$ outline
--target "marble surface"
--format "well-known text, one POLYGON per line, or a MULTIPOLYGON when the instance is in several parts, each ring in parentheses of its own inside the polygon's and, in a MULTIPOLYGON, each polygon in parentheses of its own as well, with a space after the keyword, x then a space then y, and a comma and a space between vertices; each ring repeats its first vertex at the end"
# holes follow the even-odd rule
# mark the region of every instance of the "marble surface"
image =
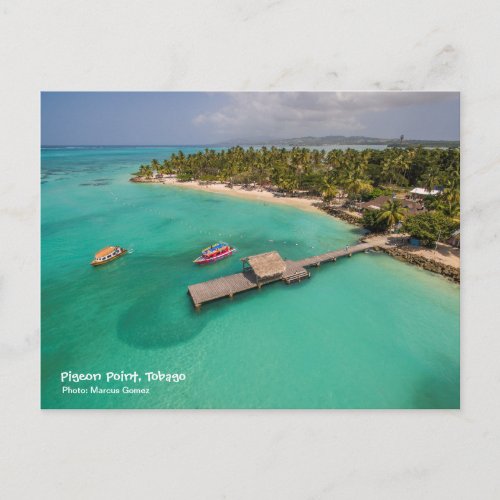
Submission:
POLYGON ((482 2, 320 1, 117 1, 36 2, 4 0, 0 3, 1 116, 0 185, 0 466, 2 498, 167 498, 240 499, 419 498, 492 499, 500 495, 500 402, 500 322, 497 315, 500 292, 499 219, 500 156, 498 152, 499 80, 499 3, 490 0, 482 2), (458 411, 72 411, 39 411, 39 91, 44 90, 105 90, 297 90, 458 90, 462 92, 462 409, 458 411))

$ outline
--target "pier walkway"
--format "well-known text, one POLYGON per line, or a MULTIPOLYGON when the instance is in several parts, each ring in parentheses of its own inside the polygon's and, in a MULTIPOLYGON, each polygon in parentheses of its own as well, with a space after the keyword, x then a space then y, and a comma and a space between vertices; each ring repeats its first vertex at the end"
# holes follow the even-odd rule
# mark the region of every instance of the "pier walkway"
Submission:
MULTIPOLYGON (((334 262, 339 258, 349 256, 366 251, 378 245, 376 241, 367 243, 361 243, 353 246, 349 246, 342 249, 303 259, 299 261, 288 260, 284 261, 285 269, 270 278, 262 279, 251 269, 247 268, 242 272, 188 286, 188 292, 196 309, 200 308, 202 304, 226 297, 232 298, 236 294, 263 286, 281 280, 288 284, 300 281, 310 277, 310 273, 306 268, 315 266, 317 267, 326 262, 334 262)), ((261 254, 264 256, 271 254, 261 254)))
POLYGON ((296 262, 298 264, 304 267, 318 266, 323 263, 335 261, 336 259, 341 257, 350 256, 357 253, 363 252, 372 248, 377 245, 370 243, 361 243, 350 247, 352 246, 348 246, 343 249, 325 253, 320 255, 307 258, 296 262))

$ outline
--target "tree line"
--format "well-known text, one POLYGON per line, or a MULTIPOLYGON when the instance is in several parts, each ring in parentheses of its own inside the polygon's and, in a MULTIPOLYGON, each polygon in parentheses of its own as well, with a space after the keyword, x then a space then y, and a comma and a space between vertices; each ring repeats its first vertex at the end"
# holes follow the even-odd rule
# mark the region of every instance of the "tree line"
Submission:
POLYGON ((161 163, 154 158, 149 165, 141 165, 137 174, 144 177, 152 177, 155 172, 162 174, 175 174, 180 181, 197 180, 211 182, 225 182, 235 184, 253 184, 265 187, 273 186, 289 195, 301 190, 316 195, 322 195, 333 187, 344 192, 353 199, 367 193, 380 186, 402 188, 419 185, 430 190, 439 187, 457 194, 459 190, 460 166, 459 149, 387 148, 382 150, 368 149, 360 151, 354 149, 325 151, 302 148, 285 149, 276 147, 255 149, 251 147, 246 149, 238 147, 217 151, 210 149, 187 155, 180 151, 161 163))

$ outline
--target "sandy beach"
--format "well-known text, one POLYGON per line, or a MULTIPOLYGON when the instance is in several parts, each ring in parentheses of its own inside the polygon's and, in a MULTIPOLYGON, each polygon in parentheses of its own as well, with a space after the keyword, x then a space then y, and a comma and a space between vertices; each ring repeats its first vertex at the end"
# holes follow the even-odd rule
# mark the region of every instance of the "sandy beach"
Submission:
POLYGON ((246 189, 239 185, 235 185, 231 188, 222 183, 200 184, 196 181, 179 182, 176 178, 165 178, 153 181, 152 182, 173 186, 233 196, 265 202, 273 203, 291 206, 301 209, 318 213, 325 213, 316 206, 316 205, 322 201, 320 198, 308 198, 277 196, 273 193, 262 188, 246 189))
POLYGON ((390 249, 397 246, 401 249, 411 258, 412 256, 421 257, 430 261, 457 269, 460 269, 460 250, 444 243, 438 243, 435 248, 415 247, 405 243, 402 244, 402 240, 406 240, 409 235, 399 235, 395 236, 381 235, 369 235, 365 240, 376 244, 381 248, 390 249))

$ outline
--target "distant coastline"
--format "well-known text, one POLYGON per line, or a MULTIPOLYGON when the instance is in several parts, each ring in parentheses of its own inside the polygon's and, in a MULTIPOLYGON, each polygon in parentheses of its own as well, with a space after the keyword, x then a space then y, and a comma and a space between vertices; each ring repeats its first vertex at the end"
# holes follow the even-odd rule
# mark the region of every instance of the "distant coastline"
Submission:
POLYGON ((224 141, 210 146, 262 146, 291 147, 312 147, 335 146, 376 146, 399 147, 414 147, 451 148, 456 148, 460 146, 460 140, 408 139, 403 136, 396 138, 378 138, 362 136, 344 136, 336 135, 334 136, 312 137, 313 136, 295 138, 277 139, 271 139, 261 138, 260 140, 252 139, 239 139, 224 141))
POLYGON ((215 148, 235 146, 260 146, 295 147, 350 146, 366 146, 415 147, 456 148, 460 146, 460 140, 422 139, 378 138, 363 136, 346 136, 336 135, 336 136, 285 138, 270 139, 265 137, 257 139, 249 138, 226 140, 216 143, 182 144, 66 144, 42 144, 41 149, 62 148, 119 148, 123 147, 138 148, 155 148, 168 147, 183 148, 188 147, 215 148))

